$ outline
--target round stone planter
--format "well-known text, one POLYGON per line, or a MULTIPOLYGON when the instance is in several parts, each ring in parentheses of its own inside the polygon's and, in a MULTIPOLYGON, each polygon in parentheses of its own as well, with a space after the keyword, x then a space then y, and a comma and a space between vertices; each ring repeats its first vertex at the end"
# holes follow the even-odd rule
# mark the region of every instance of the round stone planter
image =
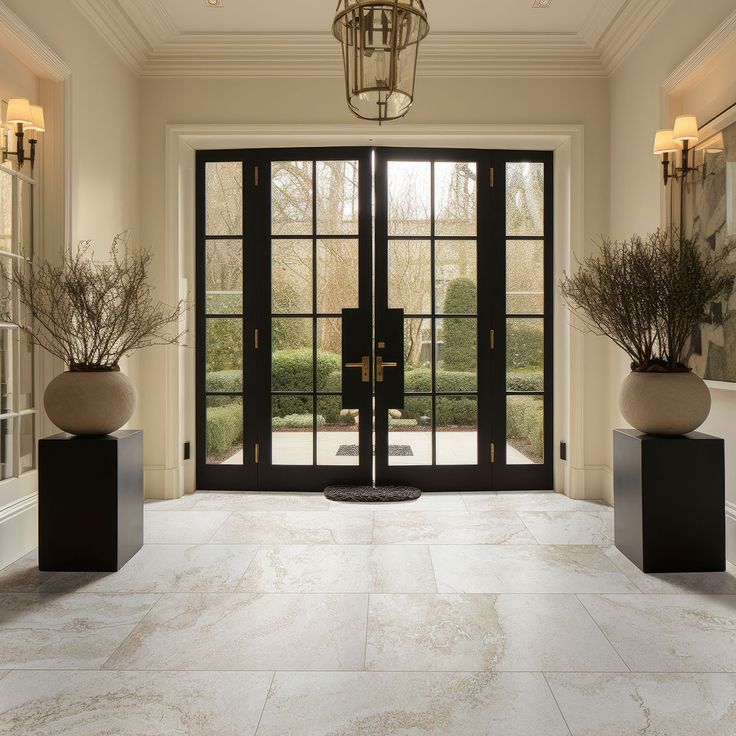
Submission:
POLYGON ((44 394, 44 404, 46 412, 53 423, 65 432, 77 435, 103 435, 112 433, 124 425, 131 418, 135 405, 135 394, 133 386, 129 378, 118 370, 106 371, 70 371, 62 373, 51 381, 44 394))
POLYGON ((691 372, 631 372, 623 382, 620 395, 620 409, 623 416, 635 429, 648 434, 667 436, 676 436, 686 434, 695 430, 707 419, 711 406, 711 396, 708 388, 700 377, 691 372))

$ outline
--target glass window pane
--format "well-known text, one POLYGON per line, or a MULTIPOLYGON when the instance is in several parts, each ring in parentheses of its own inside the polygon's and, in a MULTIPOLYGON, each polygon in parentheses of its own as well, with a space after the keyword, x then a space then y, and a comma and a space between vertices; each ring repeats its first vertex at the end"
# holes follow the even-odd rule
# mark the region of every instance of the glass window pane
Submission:
POLYGON ((272 313, 312 313, 312 240, 272 240, 272 313))
POLYGON ((388 187, 388 235, 393 236, 428 236, 431 232, 431 162, 390 161, 387 165, 388 187))
POLYGON ((325 397, 317 398, 317 418, 318 422, 317 445, 317 465, 326 465, 359 466, 359 410, 342 409, 340 396, 325 397))
POLYGON ((0 169, 0 251, 12 252, 12 237, 13 207, 12 198, 13 178, 9 173, 5 172, 0 169))
POLYGON ((507 163, 506 174, 506 214, 507 234, 514 236, 544 236, 544 163, 515 162, 507 163))
POLYGON ((206 312, 212 314, 241 314, 243 310, 243 248, 241 240, 207 240, 206 248, 206 312))
POLYGON ((435 201, 436 235, 445 236, 475 236, 477 231, 477 163, 437 162, 435 166, 435 201))
POLYGON ((321 313, 340 313, 343 308, 357 308, 359 304, 359 243, 357 239, 330 239, 328 240, 319 240, 317 244, 317 310, 321 313))
POLYGON ((507 396, 507 464, 513 465, 522 464, 540 464, 544 462, 544 402, 542 396, 507 396))
POLYGON ((243 450, 243 408, 242 397, 224 396, 208 396, 206 400, 206 422, 207 464, 243 464, 244 459, 243 450))
POLYGON ((436 320, 436 391, 441 392, 477 392, 477 320, 473 318, 446 318, 436 320))
POLYGON ((311 318, 273 318, 272 323, 272 391, 304 391, 311 392, 313 388, 313 342, 311 318))
POLYGON ((272 464, 277 465, 313 465, 313 396, 272 396, 272 464))
POLYGON ((358 234, 359 196, 359 163, 355 161, 321 161, 316 163, 317 183, 317 233, 325 235, 358 234))
POLYGON ((206 200, 205 204, 206 214, 206 235, 243 235, 243 166, 241 162, 207 162, 206 167, 206 200))
POLYGON ((432 465, 432 414, 431 397, 417 396, 406 396, 404 410, 395 409, 389 410, 389 430, 388 434, 389 446, 389 465, 432 465))
POLYGON ((475 314, 477 309, 477 241, 437 241, 435 245, 435 257, 436 261, 435 274, 436 283, 435 288, 436 312, 440 314, 475 314))
POLYGON ((0 421, 0 481, 15 476, 14 463, 15 448, 14 439, 14 425, 15 419, 7 418, 0 421))
POLYGON ((538 240, 512 240, 507 242, 506 251, 506 266, 507 314, 544 314, 544 241, 538 240))
POLYGON ((431 320, 427 318, 409 318, 404 320, 404 353, 405 375, 405 389, 407 393, 431 391, 431 371, 432 347, 431 320))
POLYGON ((206 385, 208 391, 230 391, 235 392, 242 391, 243 381, 243 323, 241 319, 227 318, 207 318, 206 323, 206 385), (218 388, 225 385, 227 388, 218 388))
POLYGON ((476 465, 478 460, 478 439, 477 424, 478 404, 476 396, 460 397, 436 396, 436 460, 438 465, 476 465))
POLYGON ((272 162, 272 235, 311 235, 313 231, 312 215, 313 189, 313 163, 309 161, 272 162))
POLYGON ((332 392, 341 392, 342 363, 342 318, 318 318, 317 323, 317 391, 332 392))
POLYGON ((521 319, 513 318, 507 320, 507 391, 542 391, 544 387, 544 324, 543 319, 521 319))
POLYGON ((19 211, 20 219, 18 226, 19 239, 20 239, 18 252, 30 260, 33 256, 33 186, 28 182, 19 179, 18 186, 20 201, 19 211))
POLYGON ((34 350, 30 337, 25 333, 21 331, 19 333, 20 342, 19 346, 20 356, 20 372, 18 377, 19 383, 19 410, 24 410, 34 408, 34 350))
POLYGON ((393 240, 389 241, 388 258, 389 281, 388 286, 390 308, 403 308, 406 314, 431 314, 431 243, 427 240, 393 240))
POLYGON ((6 413, 15 410, 13 399, 13 348, 15 331, 7 328, 2 328, 0 331, 0 413, 6 413))
POLYGON ((20 417, 20 474, 24 473, 34 469, 36 464, 35 459, 35 450, 36 446, 35 435, 35 414, 26 414, 20 417))

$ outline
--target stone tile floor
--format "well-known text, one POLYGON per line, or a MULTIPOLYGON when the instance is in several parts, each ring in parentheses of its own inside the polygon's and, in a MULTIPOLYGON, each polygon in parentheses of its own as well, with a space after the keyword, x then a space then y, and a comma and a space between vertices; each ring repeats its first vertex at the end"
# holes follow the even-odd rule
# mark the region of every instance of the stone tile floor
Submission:
POLYGON ((612 545, 613 511, 604 505, 571 500, 553 493, 481 494, 425 494, 419 500, 397 505, 332 503, 320 495, 199 493, 179 500, 146 504, 146 546, 117 574, 38 572, 35 552, 0 571, 0 733, 21 736, 425 736, 633 736, 724 736, 736 733, 736 569, 710 574, 645 576, 612 545))

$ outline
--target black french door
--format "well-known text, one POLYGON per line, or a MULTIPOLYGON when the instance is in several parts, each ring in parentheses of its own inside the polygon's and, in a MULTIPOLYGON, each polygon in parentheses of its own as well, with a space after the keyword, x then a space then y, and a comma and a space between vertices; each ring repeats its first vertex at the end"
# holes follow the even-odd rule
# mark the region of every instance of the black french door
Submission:
POLYGON ((411 484, 426 490, 552 488, 552 291, 552 158, 548 152, 505 152, 451 149, 323 148, 198 152, 197 174, 197 484, 202 489, 320 490, 329 484, 411 484))

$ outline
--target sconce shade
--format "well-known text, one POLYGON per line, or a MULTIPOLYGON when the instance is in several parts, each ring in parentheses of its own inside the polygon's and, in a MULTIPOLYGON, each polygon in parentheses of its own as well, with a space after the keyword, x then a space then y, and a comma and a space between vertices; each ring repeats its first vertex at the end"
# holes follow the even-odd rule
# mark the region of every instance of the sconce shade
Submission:
POLYGON ((31 107, 28 99, 24 98, 11 98, 8 102, 6 123, 31 125, 33 121, 32 116, 31 107))
POLYGON ((715 154, 720 153, 726 150, 726 147, 723 132, 719 132, 710 138, 701 145, 702 149, 707 153, 715 154))
POLYGON ((684 142, 686 141, 696 143, 699 139, 698 124, 695 116, 684 115, 676 118, 674 129, 674 140, 684 142))
POLYGON ((656 155, 668 154, 677 152, 679 148, 673 137, 673 130, 660 130, 656 132, 654 144, 653 153, 656 155))
POLYGON ((39 105, 31 105, 31 111, 32 123, 29 128, 38 132, 45 132, 45 124, 43 108, 39 105))
POLYGON ((382 121, 400 118, 407 113, 413 101, 419 43, 426 37, 429 31, 428 19, 422 0, 339 0, 332 30, 342 47, 347 101, 352 112, 361 119, 382 121))

